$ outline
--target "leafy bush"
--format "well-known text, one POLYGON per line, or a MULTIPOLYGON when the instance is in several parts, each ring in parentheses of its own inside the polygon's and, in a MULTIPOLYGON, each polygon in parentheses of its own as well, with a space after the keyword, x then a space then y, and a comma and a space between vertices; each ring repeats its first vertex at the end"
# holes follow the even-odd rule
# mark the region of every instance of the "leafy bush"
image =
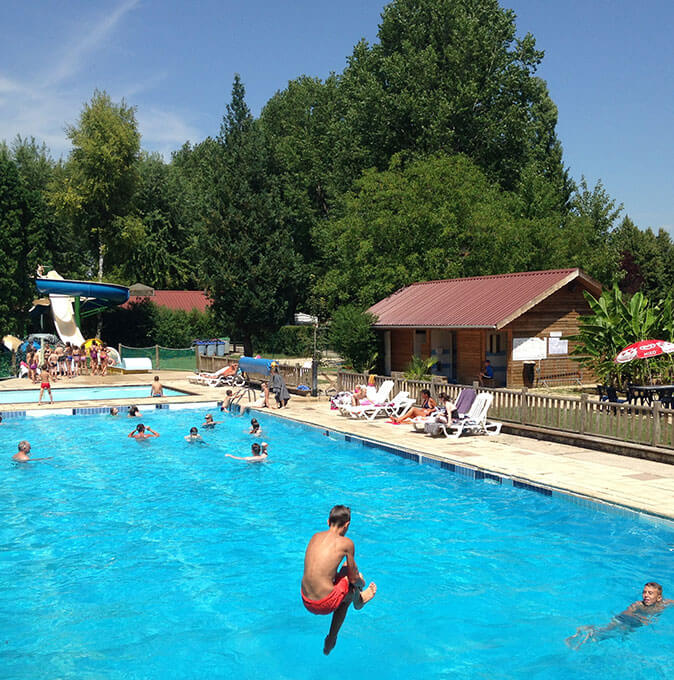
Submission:
POLYGON ((371 325, 377 320, 372 314, 366 312, 355 306, 346 305, 337 309, 334 315, 330 329, 330 340, 333 347, 344 359, 353 364, 354 369, 359 372, 365 372, 371 370, 375 363, 378 355, 377 350, 377 340, 371 325))
POLYGON ((190 346, 194 339, 205 339, 215 337, 222 333, 210 312, 172 310, 158 306, 149 300, 131 303, 130 308, 118 308, 104 315, 103 339, 113 346, 119 343, 129 346, 142 347, 158 344, 164 347, 182 348, 190 346))

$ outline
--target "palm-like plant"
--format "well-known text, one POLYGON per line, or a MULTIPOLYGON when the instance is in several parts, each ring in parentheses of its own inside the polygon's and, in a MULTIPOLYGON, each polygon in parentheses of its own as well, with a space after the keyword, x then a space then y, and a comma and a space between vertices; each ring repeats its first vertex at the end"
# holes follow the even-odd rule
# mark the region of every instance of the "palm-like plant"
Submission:
POLYGON ((431 368, 438 361, 436 357, 430 357, 423 359, 419 356, 413 355, 404 374, 405 378, 411 380, 422 380, 429 377, 431 368))
POLYGON ((572 338, 577 344, 573 352, 580 364, 592 370, 598 378, 606 384, 621 386, 627 382, 642 383, 652 380, 653 374, 663 377, 672 374, 672 363, 669 357, 635 361, 625 364, 614 364, 614 357, 629 344, 646 339, 660 339, 671 340, 674 335, 674 313, 671 296, 653 306, 641 293, 637 293, 626 303, 618 286, 614 285, 610 291, 605 291, 598 300, 586 291, 585 296, 593 314, 579 318, 580 326, 578 334, 572 338))

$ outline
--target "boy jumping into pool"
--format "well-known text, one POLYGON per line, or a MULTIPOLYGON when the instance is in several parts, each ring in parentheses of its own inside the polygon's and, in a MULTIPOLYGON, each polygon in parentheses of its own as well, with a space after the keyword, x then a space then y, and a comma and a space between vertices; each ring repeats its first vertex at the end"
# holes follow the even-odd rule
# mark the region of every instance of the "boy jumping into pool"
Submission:
POLYGON ((301 595, 305 608, 312 613, 320 615, 333 614, 329 632, 324 642, 323 653, 328 655, 335 646, 338 633, 344 621, 349 605, 353 602, 354 608, 360 609, 373 598, 377 590, 376 584, 372 581, 364 590, 365 582, 357 567, 354 556, 355 552, 353 541, 345 536, 350 525, 350 508, 342 505, 336 505, 331 509, 328 521, 328 530, 316 533, 310 540, 305 553, 304 573, 301 585, 301 595), (347 563, 338 571, 339 566, 345 557, 347 563))
POLYGON ((674 600, 662 598, 662 586, 654 581, 644 584, 641 600, 636 601, 625 610, 613 618, 606 626, 598 627, 589 625, 579 627, 574 635, 566 639, 566 644, 573 649, 577 649, 588 641, 597 641, 630 633, 634 629, 653 622, 653 616, 660 613, 667 607, 674 604, 674 600))

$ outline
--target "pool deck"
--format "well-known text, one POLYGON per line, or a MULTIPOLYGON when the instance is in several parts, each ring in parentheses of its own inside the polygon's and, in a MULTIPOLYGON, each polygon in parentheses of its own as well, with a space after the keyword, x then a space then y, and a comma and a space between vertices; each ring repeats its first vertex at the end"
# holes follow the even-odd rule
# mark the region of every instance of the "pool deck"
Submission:
MULTIPOLYGON (((433 438, 413 431, 411 425, 392 426, 383 419, 364 421, 340 416, 337 411, 332 411, 326 398, 293 397, 285 409, 270 411, 273 415, 366 439, 375 440, 395 447, 466 467, 471 467, 539 486, 646 512, 658 516, 674 520, 674 466, 567 445, 506 434, 495 436, 464 436, 455 441, 443 437, 433 438)), ((151 374, 111 375, 104 378, 84 376, 57 382, 53 388, 63 387, 115 385, 150 385, 154 374, 159 374, 163 386, 190 392, 188 396, 153 398, 149 403, 209 403, 223 399, 225 392, 223 388, 210 388, 189 383, 183 371, 157 371, 151 374)), ((128 404, 128 398, 102 401, 60 402, 38 406, 34 404, 0 405, 0 411, 37 409, 46 412, 65 408, 128 404)), ((36 388, 25 380, 12 379, 0 382, 0 389, 36 388)), ((144 405, 137 401, 141 411, 144 405)))

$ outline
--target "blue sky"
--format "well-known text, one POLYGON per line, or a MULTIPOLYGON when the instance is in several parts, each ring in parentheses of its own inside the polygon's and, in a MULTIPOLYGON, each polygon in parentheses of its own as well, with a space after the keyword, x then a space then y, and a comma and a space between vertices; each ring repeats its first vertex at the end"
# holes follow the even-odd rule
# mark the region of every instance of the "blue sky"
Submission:
MULTIPOLYGON (((168 154, 188 140, 194 142, 217 133, 235 72, 240 73, 246 87, 248 104, 257 116, 267 99, 300 74, 322 77, 342 71, 355 43, 362 38, 374 43, 384 2, 377 0, 297 0, 288 3, 269 0, 180 2, 176 0, 7 0, 0 5, 0 139, 12 140, 17 133, 45 141, 56 158, 69 150, 63 127, 76 122, 82 107, 98 87, 136 107, 143 148, 168 154)), ((501 0, 516 12, 519 35, 531 31, 546 55, 539 73, 546 81, 559 111, 558 131, 573 178, 585 175, 591 187, 598 179, 640 227, 664 227, 674 235, 674 41, 674 1, 659 0, 501 0)))

